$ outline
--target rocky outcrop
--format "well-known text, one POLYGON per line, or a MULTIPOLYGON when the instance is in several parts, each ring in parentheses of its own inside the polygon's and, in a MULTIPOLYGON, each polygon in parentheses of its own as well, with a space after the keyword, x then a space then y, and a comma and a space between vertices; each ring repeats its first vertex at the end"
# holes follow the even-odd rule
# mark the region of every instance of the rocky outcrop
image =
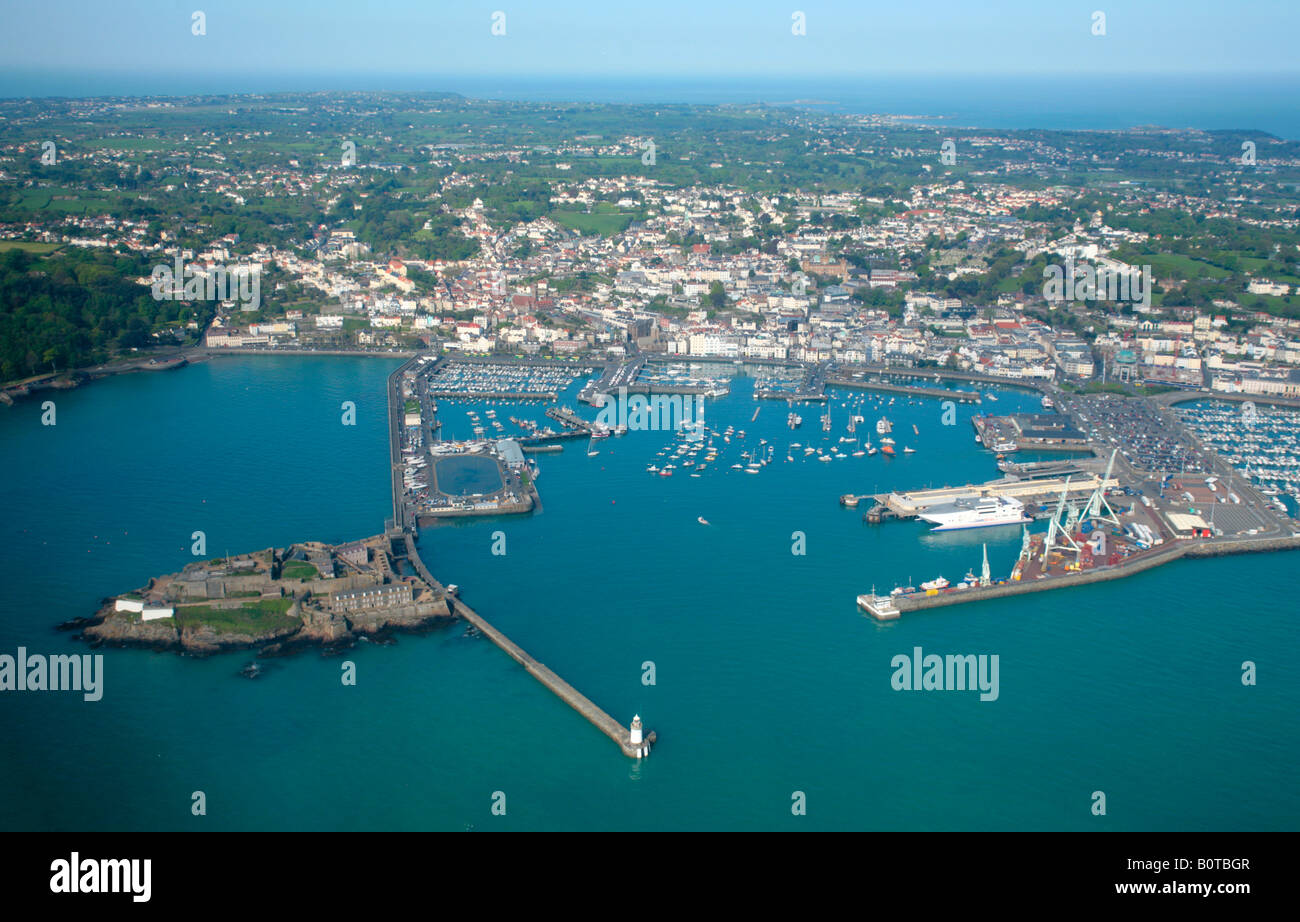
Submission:
POLYGON ((425 630, 452 617, 447 601, 439 600, 380 610, 352 612, 346 615, 296 601, 287 612, 294 623, 260 632, 224 632, 205 624, 179 624, 173 619, 142 621, 131 615, 114 611, 109 603, 84 625, 82 637, 95 645, 104 644, 176 651, 200 655, 255 648, 267 655, 279 655, 298 647, 315 646, 333 649, 347 646, 359 636, 372 636, 384 633, 425 630))

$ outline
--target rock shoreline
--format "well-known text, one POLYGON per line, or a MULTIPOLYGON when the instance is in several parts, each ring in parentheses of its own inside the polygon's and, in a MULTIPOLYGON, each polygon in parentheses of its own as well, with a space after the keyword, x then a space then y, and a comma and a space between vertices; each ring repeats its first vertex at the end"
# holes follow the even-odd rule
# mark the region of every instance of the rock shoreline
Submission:
POLYGON ((362 638, 379 641, 395 633, 421 633, 450 622, 454 617, 445 599, 393 609, 346 614, 302 607, 296 601, 289 611, 298 623, 257 633, 224 632, 205 624, 192 625, 176 624, 172 618, 144 622, 114 610, 110 601, 91 619, 77 619, 59 626, 61 630, 80 630, 79 636, 94 647, 105 646, 139 648, 203 656, 257 648, 259 657, 288 655, 309 647, 318 647, 327 654, 333 649, 348 648, 362 638))

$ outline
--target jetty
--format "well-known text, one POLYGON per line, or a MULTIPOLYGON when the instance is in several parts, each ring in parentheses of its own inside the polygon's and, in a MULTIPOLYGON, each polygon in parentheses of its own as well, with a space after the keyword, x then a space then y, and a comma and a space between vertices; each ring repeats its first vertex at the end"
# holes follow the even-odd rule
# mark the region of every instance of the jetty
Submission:
POLYGON ((412 360, 396 368, 388 380, 390 457, 392 463, 393 511, 389 535, 395 545, 399 543, 406 549, 403 558, 427 584, 444 594, 453 617, 459 617, 474 627, 519 664, 532 676, 617 744, 625 755, 637 759, 646 757, 658 737, 653 730, 643 735, 639 719, 634 719, 631 727, 625 727, 549 668, 532 656, 464 602, 455 591, 436 580, 423 561, 416 547, 417 526, 404 499, 400 458, 401 415, 404 409, 399 386, 402 377, 418 360, 412 360))
MULTIPOLYGON (((1091 494, 1103 483, 1103 477, 1096 473, 1088 473, 1081 477, 1021 479, 1010 477, 984 483, 934 489, 874 494, 846 494, 840 497, 841 506, 855 507, 869 499, 872 503, 863 519, 874 524, 895 519, 912 519, 931 507, 952 503, 959 499, 976 499, 986 497, 1002 497, 1015 499, 1025 504, 1028 512, 1040 504, 1056 500, 1064 491, 1068 497, 1083 497, 1091 494)), ((1110 489, 1119 485, 1118 478, 1110 477, 1104 480, 1104 489, 1110 489)))
POLYGON ((897 384, 869 377, 861 373, 851 375, 827 375, 824 384, 838 387, 901 394, 910 396, 959 402, 982 403, 981 395, 977 392, 907 384, 897 384))

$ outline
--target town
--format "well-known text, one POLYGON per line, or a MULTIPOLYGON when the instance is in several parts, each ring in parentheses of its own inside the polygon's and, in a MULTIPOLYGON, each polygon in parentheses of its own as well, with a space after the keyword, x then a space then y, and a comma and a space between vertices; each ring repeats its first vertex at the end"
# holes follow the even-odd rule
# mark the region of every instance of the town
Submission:
MULTIPOLYGON (((939 161, 941 132, 899 121, 758 106, 738 117, 735 164, 702 135, 714 114, 705 107, 677 112, 678 137, 661 138, 649 165, 640 154, 651 137, 612 131, 616 117, 638 125, 652 119, 637 107, 589 107, 566 121, 543 104, 492 108, 502 118, 546 117, 545 143, 422 139, 484 118, 463 100, 416 97, 390 101, 438 130, 357 139, 357 151, 375 148, 374 160, 278 154, 269 133, 299 134, 290 103, 230 98, 230 127, 183 133, 191 123, 183 102, 87 101, 24 123, 0 159, 0 243, 13 269, 86 251, 153 301, 149 326, 111 316, 70 342, 33 343, 5 336, 5 400, 137 358, 140 352, 187 355, 255 351, 363 351, 547 358, 605 365, 646 354, 965 371, 1074 389, 1153 393, 1176 387, 1247 396, 1300 397, 1300 219, 1282 191, 1300 170, 1298 145, 1261 139, 1258 161, 1244 167, 1231 140, 1200 132, 1137 131, 1121 134, 959 132, 953 166, 939 161), (1221 186, 1219 196, 1182 190, 1158 165, 1168 163, 1221 186), (240 278, 241 298, 222 301, 202 296, 223 286, 179 282, 240 278), (58 129, 58 164, 42 166, 38 138, 58 129), (88 133, 91 118, 116 126, 102 137, 88 133), (159 275, 176 277, 175 289, 158 294, 159 275), (803 150, 798 161, 783 159, 794 139, 803 150), (132 209, 111 206, 138 193, 132 209)), ((361 133, 370 97, 339 95, 324 107, 361 133)))

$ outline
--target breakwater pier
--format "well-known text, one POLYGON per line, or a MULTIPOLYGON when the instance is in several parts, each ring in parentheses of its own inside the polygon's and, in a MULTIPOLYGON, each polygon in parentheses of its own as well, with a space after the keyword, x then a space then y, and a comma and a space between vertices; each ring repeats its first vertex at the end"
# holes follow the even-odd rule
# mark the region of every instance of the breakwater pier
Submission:
POLYGON ((393 516, 389 533, 394 545, 405 546, 403 558, 425 582, 440 592, 447 600, 451 615, 465 620, 521 665, 535 678, 617 744, 625 755, 634 758, 646 757, 658 737, 653 730, 643 734, 639 718, 634 718, 630 727, 625 727, 544 664, 537 660, 459 598, 458 594, 435 579, 420 556, 415 543, 417 527, 405 498, 400 472, 400 415, 403 411, 400 389, 401 378, 415 366, 413 361, 399 366, 388 378, 390 457, 393 467, 393 516))

